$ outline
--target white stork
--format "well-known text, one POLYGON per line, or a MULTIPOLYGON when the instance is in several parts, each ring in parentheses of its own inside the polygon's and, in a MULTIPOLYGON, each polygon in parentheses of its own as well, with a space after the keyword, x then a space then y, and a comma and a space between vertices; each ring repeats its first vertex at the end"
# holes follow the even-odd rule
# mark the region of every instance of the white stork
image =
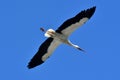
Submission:
MULTIPOLYGON (((82 24, 84 24, 87 20, 91 18, 91 17, 94 13, 96 8, 96 6, 93 7, 86 10, 84 10, 79 13, 74 17, 69 19, 66 21, 55 31, 52 29, 48 29, 45 34, 46 38, 47 36, 48 38, 47 40, 43 42, 38 51, 33 57, 29 63, 28 66, 29 70, 30 69, 37 66, 41 64, 52 54, 56 47, 62 43, 64 43, 68 45, 72 46, 77 49, 83 51, 79 46, 72 43, 68 40, 69 35, 80 26, 82 26, 82 24)), ((42 29, 41 27, 42 31, 45 31, 42 29)))

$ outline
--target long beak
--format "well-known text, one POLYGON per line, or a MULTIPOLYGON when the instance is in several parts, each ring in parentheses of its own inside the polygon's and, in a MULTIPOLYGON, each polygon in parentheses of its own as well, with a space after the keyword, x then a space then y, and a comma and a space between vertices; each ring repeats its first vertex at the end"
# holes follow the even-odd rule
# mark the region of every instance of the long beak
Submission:
POLYGON ((45 32, 45 29, 41 27, 40 30, 43 32, 45 32))

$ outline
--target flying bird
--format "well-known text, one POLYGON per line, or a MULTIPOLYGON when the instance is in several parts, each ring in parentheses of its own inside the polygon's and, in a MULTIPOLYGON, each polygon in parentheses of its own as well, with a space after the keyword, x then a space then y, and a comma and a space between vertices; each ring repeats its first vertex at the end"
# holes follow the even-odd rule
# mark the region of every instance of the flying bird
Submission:
POLYGON ((71 40, 68 40, 69 35, 75 30, 79 27, 83 25, 87 20, 91 18, 95 11, 96 7, 97 6, 94 6, 90 8, 82 11, 72 18, 69 19, 64 22, 57 30, 49 29, 46 31, 42 28, 39 28, 44 32, 46 33, 44 34, 47 38, 48 36, 47 40, 44 41, 39 48, 38 52, 35 54, 28 64, 27 68, 28 67, 30 69, 35 67, 45 62, 48 57, 49 59, 49 57, 53 52, 56 48, 58 46, 62 43, 72 46, 77 49, 83 51, 85 51, 79 47, 80 46, 74 44, 69 41, 71 40))

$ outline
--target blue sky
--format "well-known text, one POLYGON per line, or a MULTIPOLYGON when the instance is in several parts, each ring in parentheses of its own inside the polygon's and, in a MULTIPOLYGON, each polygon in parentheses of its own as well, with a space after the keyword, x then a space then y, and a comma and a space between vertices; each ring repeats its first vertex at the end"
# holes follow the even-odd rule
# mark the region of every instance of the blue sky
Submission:
POLYGON ((5 0, 0 2, 0 57, 0 80, 56 80, 120 80, 120 41, 120 19, 119 21, 120 16, 119 5, 120 1, 118 0, 82 0, 58 0, 60 1, 52 0, 16 0, 5 0), (56 49, 51 57, 43 64, 37 67, 30 70, 26 67, 29 61, 37 51, 40 45, 46 38, 44 37, 44 33, 42 33, 39 29, 40 27, 44 27, 46 29, 53 28, 51 29, 56 29, 66 20, 74 16, 82 10, 92 7, 93 6, 97 6, 96 12, 88 22, 80 28, 75 31, 69 38, 70 40, 84 49, 87 53, 85 54, 73 48, 63 44, 56 49))

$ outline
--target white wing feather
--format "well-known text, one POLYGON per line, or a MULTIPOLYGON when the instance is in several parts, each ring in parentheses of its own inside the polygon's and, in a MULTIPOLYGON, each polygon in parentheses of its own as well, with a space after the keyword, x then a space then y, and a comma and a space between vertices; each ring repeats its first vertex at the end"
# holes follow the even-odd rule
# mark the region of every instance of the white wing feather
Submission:
POLYGON ((46 52, 42 57, 42 61, 45 61, 53 52, 56 48, 57 46, 58 48, 58 44, 59 46, 61 42, 57 40, 54 39, 48 48, 47 54, 46 52))
POLYGON ((82 19, 78 22, 74 24, 73 24, 61 31, 64 35, 68 36, 75 30, 80 26, 82 26, 88 19, 89 18, 84 18, 82 19))

